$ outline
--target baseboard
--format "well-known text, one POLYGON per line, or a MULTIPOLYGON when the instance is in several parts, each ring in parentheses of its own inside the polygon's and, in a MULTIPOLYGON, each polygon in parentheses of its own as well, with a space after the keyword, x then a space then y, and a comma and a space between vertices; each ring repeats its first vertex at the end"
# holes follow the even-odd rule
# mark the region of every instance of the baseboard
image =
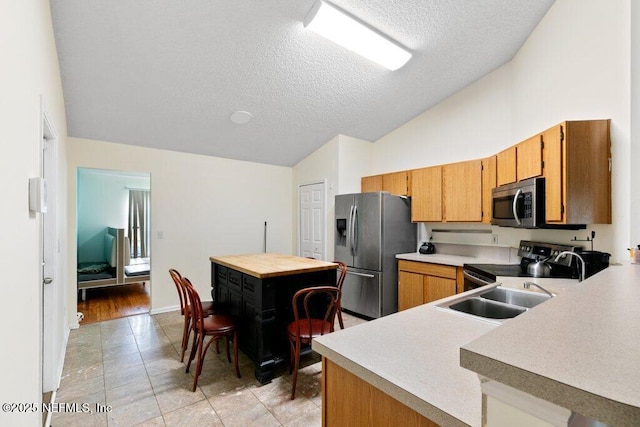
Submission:
POLYGON ((149 314, 152 315, 170 312, 173 311, 180 310, 180 305, 175 305, 177 306, 171 306, 155 309, 150 310, 149 314))

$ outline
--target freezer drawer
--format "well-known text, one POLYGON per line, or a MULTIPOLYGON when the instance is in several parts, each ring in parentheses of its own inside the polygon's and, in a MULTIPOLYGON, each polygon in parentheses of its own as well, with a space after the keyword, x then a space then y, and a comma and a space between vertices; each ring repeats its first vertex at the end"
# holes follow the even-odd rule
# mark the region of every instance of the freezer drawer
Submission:
POLYGON ((373 271, 349 268, 342 288, 342 298, 341 305, 345 309, 370 318, 376 318, 381 317, 381 299, 382 273, 373 271))

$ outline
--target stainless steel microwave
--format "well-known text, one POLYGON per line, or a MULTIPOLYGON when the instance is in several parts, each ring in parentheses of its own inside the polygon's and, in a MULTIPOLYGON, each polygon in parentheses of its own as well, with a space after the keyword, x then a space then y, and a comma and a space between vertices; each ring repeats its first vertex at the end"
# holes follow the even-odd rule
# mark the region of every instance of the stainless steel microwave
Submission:
POLYGON ((545 222, 545 181, 543 177, 537 177, 528 179, 511 184, 504 185, 497 187, 492 190, 492 217, 491 224, 506 227, 529 228, 536 228, 544 226, 545 222))

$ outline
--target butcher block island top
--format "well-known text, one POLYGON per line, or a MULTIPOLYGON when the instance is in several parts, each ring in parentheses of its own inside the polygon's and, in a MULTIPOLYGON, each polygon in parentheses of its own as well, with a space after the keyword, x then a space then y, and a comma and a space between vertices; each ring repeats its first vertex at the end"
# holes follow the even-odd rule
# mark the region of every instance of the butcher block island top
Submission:
POLYGON ((327 270, 336 269, 338 265, 334 263, 296 256, 271 253, 217 256, 210 257, 210 261, 255 277, 260 279, 283 276, 327 270))

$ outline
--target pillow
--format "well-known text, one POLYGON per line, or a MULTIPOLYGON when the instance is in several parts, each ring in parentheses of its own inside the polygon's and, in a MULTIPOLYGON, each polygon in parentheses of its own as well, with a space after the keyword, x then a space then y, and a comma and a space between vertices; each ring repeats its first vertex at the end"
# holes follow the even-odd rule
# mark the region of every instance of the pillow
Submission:
POLYGON ((116 241, 115 237, 107 233, 104 237, 104 251, 106 260, 108 264, 112 267, 116 267, 117 263, 117 254, 116 241))

